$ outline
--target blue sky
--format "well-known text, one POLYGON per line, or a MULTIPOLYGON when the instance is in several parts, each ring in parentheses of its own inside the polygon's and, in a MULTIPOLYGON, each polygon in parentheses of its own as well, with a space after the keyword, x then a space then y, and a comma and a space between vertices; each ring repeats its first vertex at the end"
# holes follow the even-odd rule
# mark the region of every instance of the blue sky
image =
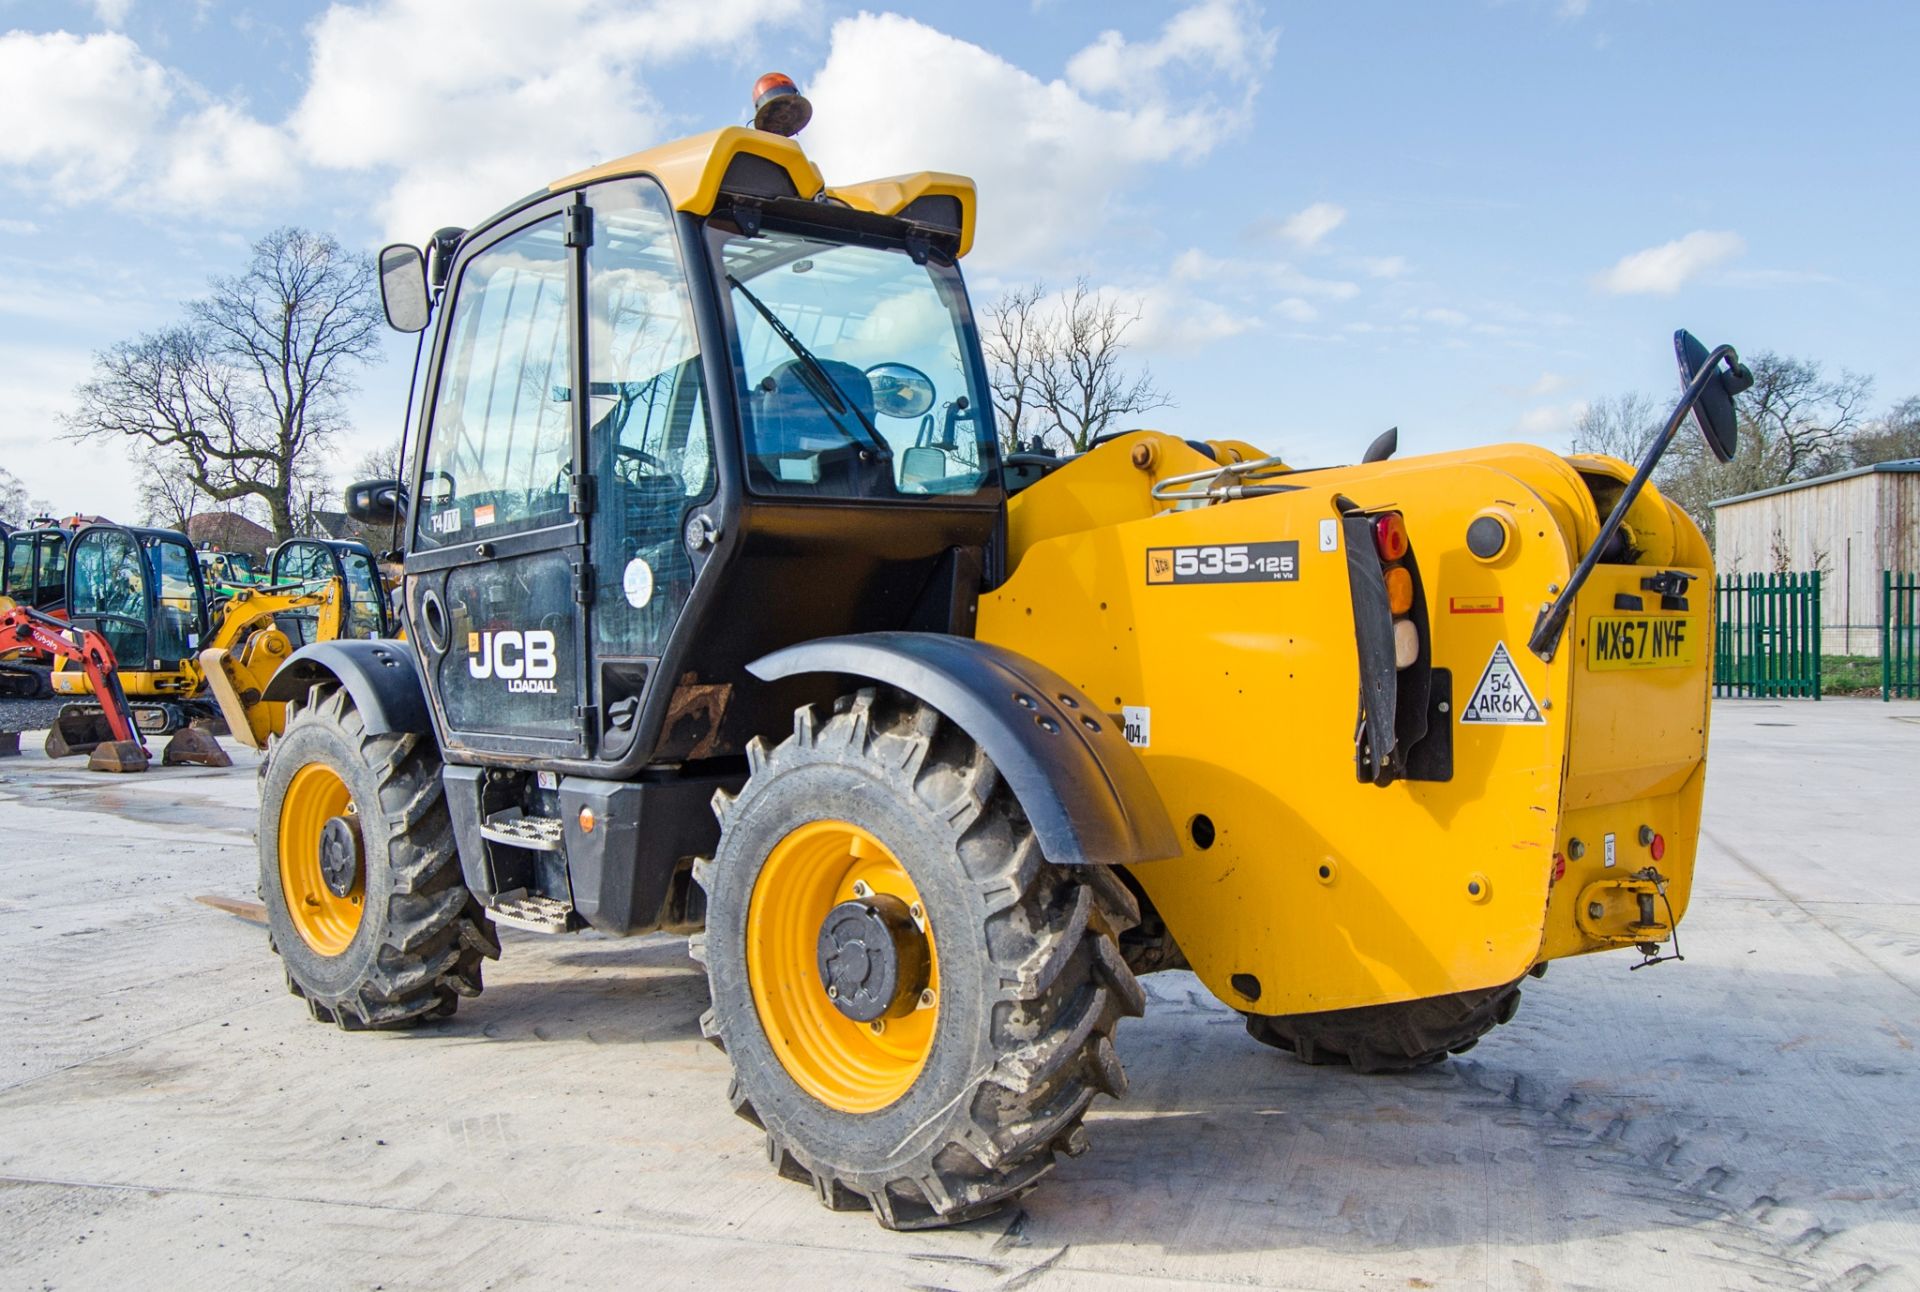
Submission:
MULTIPOLYGON (((327 229, 360 248, 464 222, 579 165, 742 118, 752 77, 770 67, 792 72, 817 102, 816 123, 801 137, 834 183, 922 168, 967 170, 981 182, 981 235, 966 267, 977 298, 1037 277, 1061 287, 1079 273, 1144 311, 1133 341, 1177 405, 1145 420, 1188 435, 1244 437, 1307 465, 1351 459, 1380 428, 1398 423, 1404 452, 1519 438, 1561 447, 1584 402, 1612 393, 1673 388, 1668 335, 1678 325, 1749 350, 1776 349, 1874 375, 1877 407, 1920 391, 1920 271, 1910 235, 1920 203, 1920 96, 1910 62, 1920 43, 1920 6, 1831 3, 1715 5, 1565 0, 1400 4, 1017 2, 866 9, 819 0, 614 3, 609 0, 364 0, 350 4, 0 0, 0 462, 56 507, 132 515, 133 471, 104 445, 76 449, 53 438, 93 350, 170 320, 211 273, 237 269, 255 235, 282 221, 327 229)), ((338 470, 397 433, 410 348, 395 339, 388 364, 364 376, 338 470)))

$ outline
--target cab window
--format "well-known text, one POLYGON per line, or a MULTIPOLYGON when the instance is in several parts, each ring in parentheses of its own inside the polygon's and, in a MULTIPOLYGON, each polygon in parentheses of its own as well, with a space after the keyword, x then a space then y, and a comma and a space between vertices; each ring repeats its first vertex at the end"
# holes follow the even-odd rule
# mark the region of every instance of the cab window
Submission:
POLYGON ((191 550, 182 543, 159 539, 150 541, 147 552, 156 595, 156 614, 154 652, 156 658, 170 662, 186 659, 196 654, 200 646, 201 606, 199 587, 194 577, 196 562, 191 550))
POLYGON ((568 300, 569 272, 561 217, 554 216, 511 235, 469 259, 457 278, 441 376, 433 409, 419 499, 415 507, 415 547, 426 548, 493 539, 567 521, 570 485, 568 300))
POLYGON ((122 668, 145 668, 153 657, 148 650, 147 615, 147 571, 139 542, 132 534, 118 530, 105 530, 80 536, 72 545, 73 598, 68 610, 75 620, 90 620, 106 638, 122 668))
POLYGON ((606 185, 594 191, 595 238, 588 250, 590 399, 589 466, 598 486, 592 538, 598 579, 594 608, 595 638, 602 655, 659 655, 692 588, 692 567, 682 534, 688 510, 714 490, 713 454, 698 346, 670 208, 655 183, 637 180, 606 185))
POLYGON ((931 258, 919 265, 902 249, 840 243, 769 227, 750 239, 714 227, 737 348, 735 356, 750 488, 762 494, 900 499, 974 495, 986 484, 993 453, 989 402, 976 384, 966 300, 957 269, 931 258))
POLYGON ((5 544, 5 567, 4 594, 17 602, 31 606, 38 604, 35 570, 35 536, 26 534, 7 537, 5 544))

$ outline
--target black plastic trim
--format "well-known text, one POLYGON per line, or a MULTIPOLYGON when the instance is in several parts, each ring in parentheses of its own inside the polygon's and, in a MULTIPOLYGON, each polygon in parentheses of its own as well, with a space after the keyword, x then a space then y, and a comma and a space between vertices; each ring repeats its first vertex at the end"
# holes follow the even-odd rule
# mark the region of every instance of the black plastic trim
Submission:
POLYGON ((612 936, 643 933, 677 922, 671 909, 675 876, 694 857, 712 855, 720 830, 710 805, 715 790, 737 791, 746 777, 733 775, 626 784, 583 777, 563 777, 559 789, 565 855, 576 913, 589 925, 612 936), (593 831, 581 829, 581 808, 593 809, 593 831))
POLYGON ((298 698, 310 687, 319 682, 336 681, 347 689, 369 733, 374 735, 407 732, 426 734, 432 730, 424 690, 412 647, 402 641, 345 639, 311 644, 294 652, 278 669, 262 692, 262 700, 282 702, 298 698))
POLYGON ((932 633, 884 632, 821 639, 780 650, 750 663, 749 671, 766 682, 818 672, 868 679, 899 688, 927 703, 965 730, 984 750, 1022 806, 1049 861, 1062 865, 1137 864, 1181 856, 1181 843, 1144 765, 1115 722, 1078 688, 1047 667, 1008 650, 968 638, 932 633))

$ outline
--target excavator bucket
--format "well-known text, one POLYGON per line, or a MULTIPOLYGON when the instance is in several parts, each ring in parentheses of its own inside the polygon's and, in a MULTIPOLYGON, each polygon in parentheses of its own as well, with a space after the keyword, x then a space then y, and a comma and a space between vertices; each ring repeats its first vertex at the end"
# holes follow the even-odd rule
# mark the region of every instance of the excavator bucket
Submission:
POLYGON ((121 741, 107 740, 95 745, 89 756, 88 770, 115 773, 144 772, 149 767, 150 757, 144 746, 134 741, 121 741))
POLYGON ((68 705, 61 710, 50 728, 45 744, 45 752, 49 758, 62 758, 70 755, 89 754, 100 745, 114 740, 114 733, 106 714, 98 709, 81 705, 68 705))
POLYGON ((168 743, 162 755, 163 766, 194 765, 218 768, 231 767, 232 760, 211 732, 196 723, 177 732, 168 743))

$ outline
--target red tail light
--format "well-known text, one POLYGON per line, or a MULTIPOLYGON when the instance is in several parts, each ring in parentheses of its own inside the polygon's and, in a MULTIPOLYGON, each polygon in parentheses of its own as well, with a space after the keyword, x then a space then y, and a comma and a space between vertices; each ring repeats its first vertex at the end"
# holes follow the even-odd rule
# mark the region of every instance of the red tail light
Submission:
POLYGON ((1401 560, 1408 554, 1409 542, 1402 517, 1396 513, 1386 513, 1375 518, 1373 524, 1374 539, 1378 553, 1382 560, 1390 562, 1401 560))

